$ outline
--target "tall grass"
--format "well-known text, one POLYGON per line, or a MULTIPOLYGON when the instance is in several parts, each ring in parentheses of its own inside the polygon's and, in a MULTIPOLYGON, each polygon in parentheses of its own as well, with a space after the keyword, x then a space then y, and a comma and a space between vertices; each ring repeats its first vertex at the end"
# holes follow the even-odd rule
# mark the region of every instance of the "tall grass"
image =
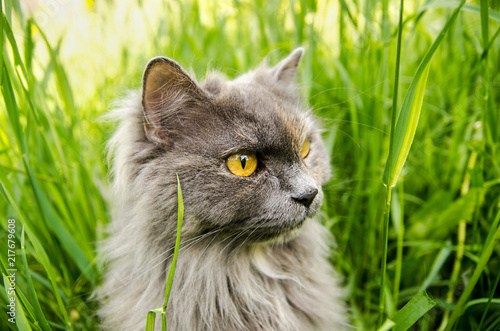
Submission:
MULTIPOLYGON (((500 161, 499 152, 500 102, 500 14, 497 2, 467 1, 429 62, 427 83, 412 146, 393 192, 387 236, 387 255, 383 249, 385 189, 381 179, 390 148, 391 113, 395 92, 402 101, 422 61, 460 1, 405 0, 402 13, 400 81, 395 87, 396 53, 400 1, 378 0, 332 0, 150 1, 55 1, 56 7, 16 1, 3 1, 0 29, 0 60, 2 101, 0 105, 0 225, 0 267, 7 285, 8 265, 8 219, 16 219, 16 318, 22 330, 75 329, 94 330, 99 325, 95 315, 97 304, 90 295, 99 282, 102 271, 96 252, 97 243, 105 237, 109 201, 104 145, 113 128, 98 119, 126 88, 138 88, 144 63, 153 55, 169 55, 202 77, 207 67, 220 70, 231 78, 257 65, 267 53, 272 64, 297 45, 307 49, 299 74, 303 94, 322 121, 335 175, 327 187, 322 218, 337 239, 337 248, 332 251, 332 262, 343 277, 352 325, 365 330, 377 329, 381 293, 382 261, 387 259, 383 300, 384 318, 399 320, 398 311, 423 289, 437 305, 417 322, 419 330, 498 330, 500 326, 500 293, 497 276, 500 272, 500 161)), ((0 290, 1 313, 5 318, 9 291, 0 290)), ((0 329, 17 329, 4 318, 0 318, 0 329)))
MULTIPOLYGON (((401 50, 402 20, 402 13, 403 1, 401 1, 399 22, 398 27, 398 37, 394 86, 393 102, 389 148, 389 152, 382 179, 386 190, 386 203, 384 215, 384 223, 381 289, 385 289, 386 281, 388 237, 390 209, 393 188, 395 187, 407 158, 415 136, 422 108, 428 76, 433 57, 443 39, 451 26, 455 21, 466 0, 463 0, 448 20, 436 39, 426 53, 422 61, 419 65, 404 99, 401 109, 397 112, 397 96, 399 77, 400 54, 401 50)), ((382 324, 383 316, 385 311, 384 290, 380 291, 379 310, 379 325, 382 324)), ((401 265, 399 265, 397 270, 401 270, 401 265)), ((397 260, 400 264, 402 260, 397 260)))

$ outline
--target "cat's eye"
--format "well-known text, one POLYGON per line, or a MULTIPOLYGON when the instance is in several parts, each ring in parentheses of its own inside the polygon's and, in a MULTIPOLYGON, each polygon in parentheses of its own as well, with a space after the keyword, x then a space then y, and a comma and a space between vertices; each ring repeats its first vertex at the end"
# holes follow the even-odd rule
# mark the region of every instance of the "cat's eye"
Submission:
POLYGON ((247 177, 251 175, 255 172, 257 168, 258 162, 257 158, 255 154, 250 152, 244 153, 238 153, 232 155, 226 159, 226 164, 228 168, 234 175, 247 177))
POLYGON ((305 158, 308 156, 310 149, 310 143, 308 139, 306 139, 302 147, 301 152, 302 157, 305 158))

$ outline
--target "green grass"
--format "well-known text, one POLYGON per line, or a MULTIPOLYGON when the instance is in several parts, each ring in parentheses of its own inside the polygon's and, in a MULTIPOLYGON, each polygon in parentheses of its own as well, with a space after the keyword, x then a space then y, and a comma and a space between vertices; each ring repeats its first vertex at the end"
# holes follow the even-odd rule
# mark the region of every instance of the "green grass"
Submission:
POLYGON ((172 286, 174 278, 175 269, 179 251, 180 242, 182 225, 184 213, 184 209, 181 185, 177 174, 178 210, 177 215, 178 221, 177 219, 178 224, 177 228, 176 239, 172 261, 168 274, 165 289, 165 293, 164 302, 161 308, 157 308, 152 310, 148 312, 147 316, 147 320, 145 330, 148 331, 155 331, 155 322, 156 314, 161 315, 162 325, 162 331, 167 331, 166 316, 166 311, 172 286))
MULTIPOLYGON (((498 287, 500 268, 500 92, 500 5, 494 1, 467 1, 437 48, 430 63, 420 116, 408 155, 392 193, 387 251, 384 255, 384 227, 385 189, 382 178, 391 145, 392 108, 399 110, 423 59, 460 1, 406 0, 403 12, 399 85, 394 87, 400 1, 376 0, 218 1, 125 1, 112 3, 81 1, 73 16, 70 1, 56 1, 59 7, 41 6, 31 15, 22 11, 18 1, 4 1, 0 30, 0 79, 2 95, 0 105, 0 262, 3 275, 8 276, 8 219, 16 219, 16 291, 18 327, 23 330, 75 329, 96 330, 96 302, 89 297, 93 288, 98 285, 102 271, 96 252, 97 243, 105 237, 109 200, 105 144, 113 127, 99 118, 127 88, 139 88, 143 68, 150 56, 161 55, 171 56, 202 78, 208 66, 233 77, 257 65, 268 53, 272 64, 298 45, 307 49, 299 74, 303 94, 321 118, 333 166, 333 180, 325 187, 324 220, 335 236, 338 246, 332 253, 332 262, 343 277, 352 324, 364 330, 376 330, 379 318, 382 277, 384 273, 384 319, 398 320, 396 313, 423 289, 436 304, 418 323, 417 330, 500 330, 500 291, 498 287), (381 272, 384 256, 387 260, 387 272, 381 272)), ((8 292, 0 289, 0 329, 16 329, 6 318, 8 292)))

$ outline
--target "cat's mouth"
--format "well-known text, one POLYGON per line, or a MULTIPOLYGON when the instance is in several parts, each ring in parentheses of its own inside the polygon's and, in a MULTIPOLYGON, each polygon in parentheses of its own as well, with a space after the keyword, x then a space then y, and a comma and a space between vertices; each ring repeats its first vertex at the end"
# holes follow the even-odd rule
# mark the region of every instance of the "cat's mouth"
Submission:
POLYGON ((242 242, 261 242, 290 240, 296 236, 308 218, 313 216, 316 212, 308 210, 304 210, 293 218, 285 215, 281 215, 269 218, 264 218, 257 220, 248 218, 237 222, 240 225, 235 228, 231 226, 229 230, 234 236, 235 230, 239 233, 238 236, 242 242))
POLYGON ((254 227, 252 235, 249 239, 255 242, 266 242, 270 241, 273 242, 277 241, 280 242, 287 241, 297 236, 300 230, 306 221, 307 217, 304 213, 304 216, 294 220, 282 221, 284 220, 269 220, 263 221, 261 225, 257 225, 254 227))

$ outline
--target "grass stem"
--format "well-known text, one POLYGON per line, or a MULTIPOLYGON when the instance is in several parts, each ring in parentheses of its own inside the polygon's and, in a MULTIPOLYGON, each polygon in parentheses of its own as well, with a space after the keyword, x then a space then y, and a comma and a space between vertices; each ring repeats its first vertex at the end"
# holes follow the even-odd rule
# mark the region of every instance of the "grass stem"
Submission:
POLYGON ((404 217, 404 180, 401 179, 397 196, 399 205, 399 225, 397 229, 397 246, 396 261, 394 281, 393 294, 393 304, 395 309, 397 309, 399 298, 400 287, 402 270, 403 252, 403 246, 405 230, 404 217))
POLYGON ((403 16, 404 0, 401 0, 400 5, 398 31, 396 54, 395 72, 394 81, 393 97, 392 104, 391 126, 390 135, 390 146, 392 146, 394 140, 394 136, 395 128, 398 116, 398 111, 397 113, 398 105, 398 99, 399 81, 400 71, 401 49, 402 40, 403 20, 403 16))
POLYGON ((380 290, 379 309, 379 313, 378 326, 380 327, 382 324, 384 319, 385 305, 385 296, 387 260, 388 241, 389 223, 390 215, 391 199, 392 187, 388 186, 386 190, 386 203, 384 215, 384 223, 383 244, 382 267, 382 274, 380 290))
MULTIPOLYGON (((383 249, 382 264, 382 273, 379 304, 379 312, 378 327, 382 325, 384 319, 385 303, 384 297, 385 295, 386 270, 387 266, 387 257, 388 237, 390 213, 390 208, 392 187, 388 184, 386 187, 386 203, 384 217, 383 249)), ((398 29, 395 72, 392 109, 390 136, 390 145, 392 150, 394 138, 394 134, 397 120, 399 76, 400 69, 401 49, 403 22, 403 16, 404 0, 401 0, 400 5, 398 29)), ((389 156, 387 162, 392 162, 392 158, 389 156)))
POLYGON ((165 296, 164 303, 162 307, 162 330, 166 331, 166 310, 172 286, 173 282, 174 274, 179 250, 181 235, 181 231, 184 213, 184 209, 182 193, 181 187, 178 175, 177 176, 178 203, 178 215, 177 232, 175 245, 173 258, 172 263, 170 267, 166 285, 165 296))

